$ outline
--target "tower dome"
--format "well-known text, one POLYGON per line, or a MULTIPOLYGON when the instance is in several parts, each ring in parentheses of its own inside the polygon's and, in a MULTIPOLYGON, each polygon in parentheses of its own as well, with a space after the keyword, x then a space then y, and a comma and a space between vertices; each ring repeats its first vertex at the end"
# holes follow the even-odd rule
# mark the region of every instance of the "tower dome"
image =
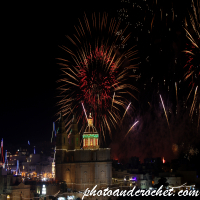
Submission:
POLYGON ((91 115, 91 114, 90 112, 88 120, 88 124, 83 135, 83 149, 98 149, 99 147, 98 143, 99 137, 99 135, 96 129, 93 124, 93 119, 91 115))

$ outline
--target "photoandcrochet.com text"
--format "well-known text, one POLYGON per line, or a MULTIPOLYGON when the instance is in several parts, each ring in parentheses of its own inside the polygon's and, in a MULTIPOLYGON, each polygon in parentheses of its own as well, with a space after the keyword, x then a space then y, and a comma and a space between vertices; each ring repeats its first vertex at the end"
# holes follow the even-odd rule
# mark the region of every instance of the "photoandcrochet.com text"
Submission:
MULTIPOLYGON (((162 184, 159 189, 155 190, 144 190, 140 189, 136 190, 136 186, 134 187, 130 190, 119 190, 121 189, 112 190, 108 188, 100 190, 96 190, 97 186, 96 184, 91 191, 89 188, 86 189, 83 195, 82 200, 87 196, 118 196, 116 197, 123 196, 132 196, 130 197, 137 196, 175 196, 174 192, 173 194, 174 188, 172 187, 168 190, 162 190, 163 186, 162 184)), ((190 190, 192 191, 185 190, 181 190, 178 192, 178 196, 199 196, 199 191, 197 190, 190 190)))

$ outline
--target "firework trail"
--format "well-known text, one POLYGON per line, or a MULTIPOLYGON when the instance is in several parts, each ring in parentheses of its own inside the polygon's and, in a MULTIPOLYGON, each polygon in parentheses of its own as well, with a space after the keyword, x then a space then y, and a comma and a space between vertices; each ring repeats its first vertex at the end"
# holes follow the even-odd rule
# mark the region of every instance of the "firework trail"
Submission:
POLYGON ((111 110, 112 110, 114 99, 115 93, 114 91, 112 102, 111 110))
POLYGON ((178 105, 178 100, 177 87, 177 83, 175 82, 176 95, 177 107, 178 105))
POLYGON ((192 118, 192 117, 194 110, 196 102, 196 95, 198 87, 198 85, 195 90, 195 92, 193 102, 191 107, 190 114, 189 114, 191 118, 192 118))
MULTIPOLYGON (((72 113, 75 113, 77 117, 77 121, 82 125, 85 120, 84 115, 87 116, 87 112, 92 114, 94 120, 94 124, 100 133, 105 137, 106 132, 109 132, 110 139, 112 137, 111 132, 112 128, 116 128, 120 124, 122 109, 126 109, 126 105, 130 102, 130 99, 135 98, 133 91, 138 89, 131 84, 131 77, 135 78, 138 76, 132 74, 133 69, 137 68, 136 57, 137 51, 133 50, 135 46, 131 47, 129 50, 119 51, 116 44, 123 44, 128 41, 130 34, 124 37, 124 40, 121 40, 119 35, 115 35, 119 30, 120 23, 118 23, 112 18, 109 24, 107 15, 105 12, 102 17, 97 18, 95 14, 92 15, 92 26, 85 14, 84 17, 84 24, 79 19, 79 25, 75 27, 76 31, 73 38, 68 36, 67 37, 73 45, 75 49, 70 49, 64 45, 60 47, 71 56, 71 60, 67 60, 62 58, 58 58, 61 62, 57 64, 62 66, 63 77, 59 80, 62 84, 59 88, 62 99, 58 103, 61 107, 63 114, 67 116, 67 120, 71 118, 72 113)), ((124 34, 125 30, 121 33, 124 34)))
POLYGON ((160 96, 160 97, 162 104, 165 114, 167 121, 169 129, 170 129, 169 122, 165 108, 161 95, 160 96))
POLYGON ((87 120, 88 123, 88 120, 86 112, 84 107, 83 102, 81 102, 85 115, 85 116, 87 120))
POLYGON ((122 118, 121 122, 121 124, 123 120, 126 114, 126 113, 129 108, 131 104, 131 102, 130 102, 127 107, 122 118))
POLYGON ((192 91, 193 91, 193 87, 192 87, 187 97, 186 102, 187 102, 189 98, 192 91))
POLYGON ((136 121, 131 127, 127 133, 126 134, 124 138, 126 137, 131 130, 139 121, 136 121))

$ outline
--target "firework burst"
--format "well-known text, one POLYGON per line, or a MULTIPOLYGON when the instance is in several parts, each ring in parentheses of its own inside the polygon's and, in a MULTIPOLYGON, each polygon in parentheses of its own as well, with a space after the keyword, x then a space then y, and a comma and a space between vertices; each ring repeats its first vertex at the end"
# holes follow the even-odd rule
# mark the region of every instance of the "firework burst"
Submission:
MULTIPOLYGON (((190 113, 190 117, 192 118, 196 104, 198 106, 197 102, 199 97, 199 92, 198 88, 200 81, 200 58, 199 60, 200 54, 200 47, 199 49, 200 41, 200 32, 199 34, 200 26, 198 20, 196 9, 193 0, 192 3, 193 13, 189 12, 190 19, 189 22, 190 22, 189 26, 187 20, 185 20, 185 27, 186 35, 190 42, 184 51, 186 53, 187 61, 184 67, 186 70, 184 77, 185 80, 189 80, 189 85, 191 88, 189 93, 187 99, 188 100, 193 90, 194 94, 193 101, 191 107, 190 113), (189 32, 190 26, 194 34, 194 36, 191 35, 193 34, 189 32)), ((196 110, 198 109, 197 107, 196 110)), ((198 126, 197 129, 198 131, 198 126)))
POLYGON ((67 116, 67 120, 71 119, 74 112, 78 118, 78 122, 82 126, 86 125, 87 114, 92 113, 96 127, 105 139, 105 133, 109 132, 111 138, 111 129, 117 127, 121 119, 121 110, 126 108, 127 105, 131 98, 135 98, 133 94, 133 90, 137 90, 131 83, 131 77, 138 77, 131 73, 136 66, 136 64, 130 64, 135 58, 137 51, 133 51, 133 47, 127 51, 121 52, 116 48, 117 44, 126 42, 130 36, 130 33, 122 42, 117 34, 120 25, 113 19, 108 23, 108 16, 104 13, 101 20, 100 14, 97 20, 95 13, 92 16, 92 25, 91 27, 88 18, 84 15, 84 24, 79 19, 79 26, 75 27, 76 31, 73 38, 67 36, 74 46, 75 51, 63 46, 60 47, 67 52, 72 58, 70 61, 65 59, 59 58, 64 77, 59 80, 62 84, 59 88, 62 98, 58 104, 61 108, 62 112, 67 116))
POLYGON ((186 49, 184 52, 186 53, 187 59, 186 65, 184 66, 186 69, 187 70, 184 76, 184 78, 185 80, 190 79, 190 81, 189 85, 193 88, 199 84, 200 80, 200 69, 199 71, 200 65, 200 61, 199 57, 200 53, 199 42, 200 38, 197 38, 196 42, 194 39, 188 31, 186 29, 187 37, 191 42, 189 45, 188 43, 186 49))

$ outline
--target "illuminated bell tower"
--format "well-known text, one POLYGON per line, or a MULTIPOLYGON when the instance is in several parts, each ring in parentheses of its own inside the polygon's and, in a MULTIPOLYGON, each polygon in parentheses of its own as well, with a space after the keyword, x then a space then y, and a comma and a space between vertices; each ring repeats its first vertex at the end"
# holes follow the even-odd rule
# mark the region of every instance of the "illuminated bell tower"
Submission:
POLYGON ((87 126, 83 135, 83 149, 98 149, 99 147, 99 134, 98 134, 96 129, 93 125, 93 119, 91 115, 91 112, 88 119, 88 126, 87 126))
POLYGON ((58 126, 56 138, 56 163, 62 163, 64 162, 64 158, 65 152, 68 148, 68 138, 65 128, 65 124, 63 119, 62 112, 61 112, 59 121, 58 126))

